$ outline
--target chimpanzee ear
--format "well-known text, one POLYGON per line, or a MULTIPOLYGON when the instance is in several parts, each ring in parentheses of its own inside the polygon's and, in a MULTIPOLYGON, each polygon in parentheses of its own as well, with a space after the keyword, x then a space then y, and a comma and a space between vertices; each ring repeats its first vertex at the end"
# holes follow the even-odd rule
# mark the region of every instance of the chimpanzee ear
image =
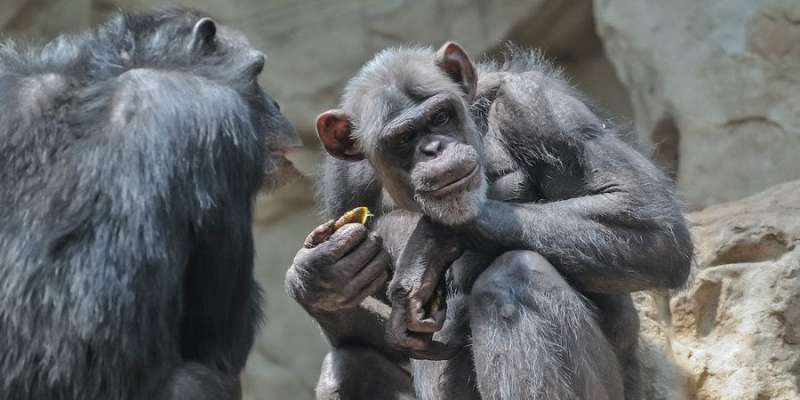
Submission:
POLYGON ((204 17, 197 22, 195 24, 192 30, 191 48, 196 49, 209 45, 214 41, 217 30, 216 24, 212 18, 204 17))
POLYGON ((354 161, 364 160, 364 153, 359 149, 351 136, 351 124, 348 116, 343 110, 334 109, 323 112, 316 118, 316 128, 319 139, 326 150, 331 156, 344 160, 354 161))
POLYGON ((472 100, 475 96, 477 85, 477 75, 473 64, 469 56, 463 48, 457 43, 451 41, 446 43, 437 51, 435 61, 437 66, 443 71, 455 82, 461 85, 466 95, 467 100, 472 100))

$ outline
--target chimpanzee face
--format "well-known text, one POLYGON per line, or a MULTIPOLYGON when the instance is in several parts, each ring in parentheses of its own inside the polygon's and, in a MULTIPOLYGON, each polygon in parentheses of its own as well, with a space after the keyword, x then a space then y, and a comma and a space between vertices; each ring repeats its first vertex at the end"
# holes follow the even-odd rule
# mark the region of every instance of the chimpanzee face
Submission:
POLYGON ((264 183, 264 189, 270 191, 286 183, 292 179, 300 175, 293 165, 284 155, 293 148, 303 146, 292 125, 281 112, 279 105, 264 89, 260 84, 258 79, 264 68, 266 61, 266 56, 260 51, 253 48, 247 39, 241 32, 223 26, 219 26, 216 33, 216 47, 212 51, 228 55, 228 63, 244 66, 239 69, 241 75, 235 85, 250 108, 255 129, 264 135, 266 156, 264 163, 265 178, 264 183))
MULTIPOLYGON (((384 187, 400 207, 419 211, 444 224, 457 225, 476 217, 486 197, 487 184, 482 163, 482 146, 480 132, 472 120, 468 108, 476 86, 474 67, 465 52, 455 43, 447 43, 436 55, 421 63, 409 62, 398 55, 394 58, 380 55, 365 68, 382 68, 390 74, 389 85, 374 84, 359 107, 352 107, 349 111, 333 110, 321 114, 317 121, 318 134, 327 151, 335 157, 350 160, 368 159, 376 171, 384 187), (359 128, 351 133, 351 121, 359 128), (377 61, 388 65, 376 66, 377 61)), ((351 85, 364 85, 366 74, 361 74, 351 85)), ((388 79, 377 79, 383 83, 388 79)))
POLYGON ((376 149, 367 156, 378 171, 392 171, 388 174, 378 173, 385 179, 391 179, 401 184, 394 191, 406 198, 411 198, 418 209, 425 214, 445 224, 456 225, 475 217, 485 198, 486 184, 481 163, 481 145, 479 133, 469 116, 464 100, 458 93, 441 92, 433 95, 408 108, 401 114, 387 123, 379 133, 376 149))

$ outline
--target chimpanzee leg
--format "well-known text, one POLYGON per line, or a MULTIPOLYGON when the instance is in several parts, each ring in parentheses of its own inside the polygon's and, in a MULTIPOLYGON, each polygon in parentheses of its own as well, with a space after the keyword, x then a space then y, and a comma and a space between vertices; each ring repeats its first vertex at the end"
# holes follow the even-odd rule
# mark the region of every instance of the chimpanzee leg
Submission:
POLYGON ((410 373, 396 362, 389 359, 380 353, 369 348, 352 346, 333 349, 324 359, 316 391, 316 399, 321 400, 414 400, 413 386, 410 373))
POLYGON ((588 293, 587 298, 596 306, 600 326, 609 342, 617 355, 624 379, 625 393, 625 400, 638 400, 642 399, 641 386, 641 373, 638 352, 640 321, 630 294, 610 294, 588 293))
POLYGON ((582 399, 615 400, 624 398, 622 377, 616 355, 601 330, 586 299, 569 285, 549 262, 539 254, 528 251, 510 251, 498 257, 478 279, 473 287, 470 299, 470 321, 478 387, 484 400, 505 399, 582 399))
POLYGON ((417 395, 420 400, 481 400, 480 396, 475 385, 475 379, 474 366, 470 349, 466 347, 452 359, 441 361, 419 360, 412 360, 414 383, 417 395))
POLYGON ((413 378, 417 396, 421 400, 481 400, 475 384, 475 374, 471 348, 466 344, 469 336, 468 294, 461 293, 451 294, 447 300, 447 321, 442 330, 434 334, 434 340, 451 344, 457 341, 464 341, 464 348, 452 359, 440 361, 422 360, 412 360, 413 378))
POLYGON ((212 369, 199 363, 187 362, 175 368, 166 382, 161 383, 157 389, 158 394, 155 398, 159 400, 237 400, 241 399, 241 385, 238 376, 230 376, 220 371, 212 369))

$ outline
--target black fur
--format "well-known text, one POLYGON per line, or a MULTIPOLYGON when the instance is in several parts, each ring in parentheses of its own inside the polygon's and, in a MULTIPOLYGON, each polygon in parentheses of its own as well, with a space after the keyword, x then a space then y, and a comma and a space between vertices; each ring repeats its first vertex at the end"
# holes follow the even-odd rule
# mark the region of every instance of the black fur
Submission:
POLYGON ((193 36, 193 27, 205 16, 192 11, 173 9, 145 14, 118 14, 95 30, 56 38, 42 47, 27 47, 8 42, 0 44, 0 327, 0 398, 9 400, 70 399, 178 399, 191 382, 217 389, 189 397, 219 399, 224 391, 238 398, 238 375, 244 365, 261 318, 261 291, 253 279, 252 200, 265 181, 278 182, 288 169, 278 151, 294 141, 294 133, 274 102, 256 83, 265 58, 237 32, 210 22, 201 36, 193 36))
MULTIPOLYGON (((629 293, 637 290, 680 287, 686 280, 691 265, 692 243, 670 180, 639 152, 620 138, 621 134, 605 120, 536 53, 512 50, 508 62, 477 64, 477 92, 474 98, 448 81, 432 62, 436 53, 430 48, 387 49, 368 62, 345 89, 340 115, 348 115, 353 126, 352 138, 368 160, 355 162, 326 157, 320 181, 321 202, 326 215, 333 217, 354 206, 367 205, 376 210, 379 219, 376 226, 395 262, 409 249, 424 248, 397 231, 412 231, 420 216, 404 217, 397 211, 398 203, 384 187, 393 184, 412 192, 416 183, 385 182, 378 177, 406 176, 416 162, 416 157, 397 162, 399 150, 379 147, 377 139, 398 119, 421 120, 412 114, 431 98, 418 93, 447 94, 460 93, 470 100, 470 121, 454 123, 450 135, 478 149, 489 185, 488 196, 476 217, 466 222, 429 215, 452 228, 450 234, 463 240, 468 251, 448 271, 449 290, 447 323, 432 339, 470 344, 448 361, 412 360, 415 387, 420 398, 547 399, 637 399, 640 395, 636 349, 639 325, 629 293), (470 122, 481 132, 480 143, 470 143, 470 122)), ((327 364, 321 379, 336 377, 341 388, 364 387, 363 379, 383 379, 358 371, 347 374, 327 364)), ((419 279, 429 264, 423 259, 416 265, 397 265, 393 285, 400 274, 419 279)), ((357 337, 350 328, 347 338, 332 338, 332 343, 342 342, 385 350, 357 337)), ((423 124, 414 126, 419 144, 432 135, 448 135, 423 124)), ((340 320, 354 320, 360 311, 341 310, 340 320)), ((441 215, 462 216, 464 211, 457 204, 441 215)), ((375 322, 365 319, 360 322, 361 330, 368 333, 375 322)), ((380 392, 368 398, 395 398, 396 393, 380 392)), ((317 320, 324 325, 337 326, 330 315, 317 320)))

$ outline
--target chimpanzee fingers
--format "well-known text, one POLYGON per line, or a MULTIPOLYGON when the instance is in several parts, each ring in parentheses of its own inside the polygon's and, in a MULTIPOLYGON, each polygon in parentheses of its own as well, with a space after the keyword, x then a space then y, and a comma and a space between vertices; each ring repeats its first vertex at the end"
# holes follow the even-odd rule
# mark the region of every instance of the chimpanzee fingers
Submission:
POLYGON ((330 220, 325 223, 317 227, 308 235, 304 241, 304 248, 310 249, 315 247, 326 240, 333 233, 335 222, 334 220, 330 220))
POLYGON ((368 233, 367 228, 363 225, 354 223, 345 225, 338 230, 328 239, 309 251, 308 255, 313 258, 324 267, 328 267, 340 259, 366 239, 368 233))
POLYGON ((390 259, 388 254, 384 251, 380 251, 366 266, 347 282, 342 291, 346 303, 350 303, 360 297, 364 298, 374 293, 377 288, 370 290, 375 285, 379 278, 383 278, 378 283, 384 283, 388 278, 388 272, 390 259))
POLYGON ((361 291, 354 297, 344 302, 343 305, 344 308, 351 308, 357 306, 362 302, 368 297, 378 291, 385 284, 388 279, 389 275, 388 271, 383 271, 380 275, 369 284, 365 289, 361 291))
POLYGON ((416 359, 437 360, 445 360, 454 357, 461 347, 452 346, 432 339, 433 335, 429 333, 413 333, 409 332, 404 329, 393 330, 388 341, 388 342, 400 350, 405 352, 411 357, 416 359))
POLYGON ((406 349, 409 339, 406 328, 406 324, 407 308, 405 303, 399 303, 393 302, 386 333, 387 339, 388 342, 402 349, 406 349))
MULTIPOLYGON (((417 359, 434 360, 445 360, 453 358, 464 347, 466 341, 459 339, 466 336, 457 336, 455 340, 445 342, 433 339, 434 333, 413 332, 405 330, 397 330, 394 334, 392 340, 396 341, 396 346, 406 351, 410 357, 417 359)), ((445 320, 444 311, 441 311, 441 314, 437 313, 432 324, 439 327, 437 330, 443 325, 445 320)))
POLYGON ((455 354, 454 350, 444 343, 433 341, 433 334, 429 333, 416 333, 410 332, 406 329, 407 315, 407 308, 401 304, 394 304, 389 319, 389 324, 387 332, 387 342, 402 351, 406 352, 411 356, 415 358, 436 360, 450 358, 455 354))
MULTIPOLYGON (((382 238, 378 235, 373 233, 368 235, 366 239, 362 242, 349 253, 340 259, 331 267, 331 271, 345 278, 349 282, 355 279, 359 273, 369 265, 383 249, 383 243, 382 238)), ((365 286, 372 280, 362 281, 365 286)))
POLYGON ((404 329, 397 329, 393 328, 389 338, 386 340, 399 350, 411 353, 416 352, 421 352, 426 350, 432 342, 432 334, 414 334, 410 333, 404 329))
POLYGON ((425 349, 409 351, 409 356, 414 359, 433 360, 447 360, 455 357, 462 347, 451 346, 451 345, 436 341, 430 341, 425 349))
POLYGON ((423 333, 433 333, 441 330, 444 325, 446 318, 446 309, 444 308, 437 310, 431 317, 426 317, 425 314, 424 304, 416 299, 412 298, 409 302, 409 317, 407 322, 409 331, 423 333))
POLYGON ((421 333, 433 333, 439 331, 443 325, 443 321, 439 321, 434 318, 427 318, 417 319, 413 318, 408 321, 408 330, 412 332, 421 333))

